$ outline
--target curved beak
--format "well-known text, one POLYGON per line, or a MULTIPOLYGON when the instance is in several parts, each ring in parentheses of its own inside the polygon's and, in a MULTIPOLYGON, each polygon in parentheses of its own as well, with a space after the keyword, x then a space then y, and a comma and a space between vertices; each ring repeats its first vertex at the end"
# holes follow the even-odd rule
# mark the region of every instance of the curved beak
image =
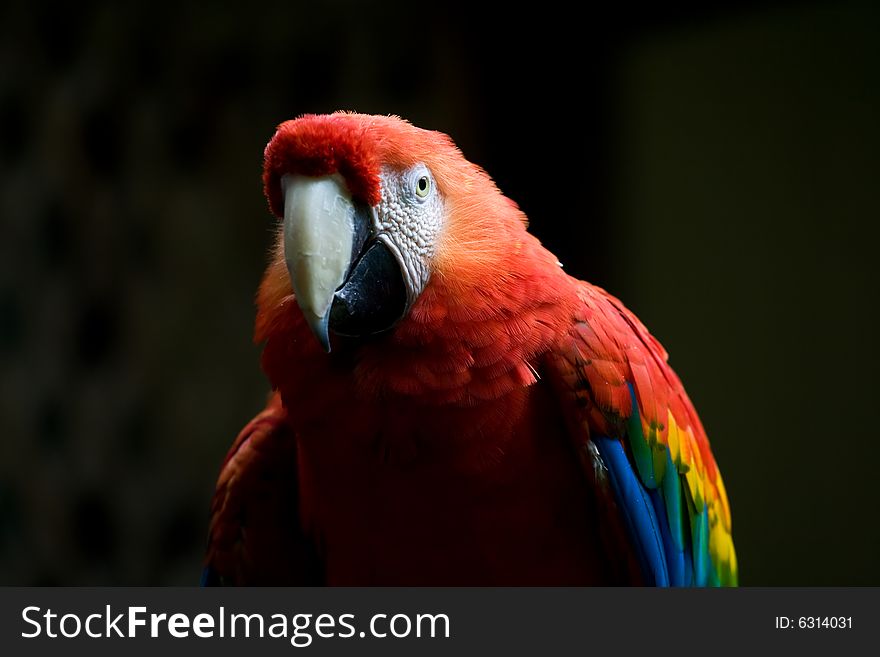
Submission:
POLYGON ((284 199, 283 239, 285 258, 296 299, 311 329, 325 350, 329 352, 329 318, 335 292, 344 282, 349 269, 357 230, 355 226, 355 207, 345 182, 339 174, 320 177, 309 177, 288 174, 282 177, 281 182, 284 199))

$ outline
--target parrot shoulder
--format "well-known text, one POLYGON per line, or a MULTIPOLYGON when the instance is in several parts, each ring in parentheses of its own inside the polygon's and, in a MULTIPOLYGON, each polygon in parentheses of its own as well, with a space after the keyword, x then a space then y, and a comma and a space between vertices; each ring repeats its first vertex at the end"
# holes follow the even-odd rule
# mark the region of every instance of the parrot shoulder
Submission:
POLYGON ((263 411, 247 424, 234 441, 221 468, 212 502, 209 537, 202 585, 298 585, 318 583, 318 568, 312 548, 302 533, 298 519, 297 450, 295 437, 286 422, 287 414, 276 392, 263 411))

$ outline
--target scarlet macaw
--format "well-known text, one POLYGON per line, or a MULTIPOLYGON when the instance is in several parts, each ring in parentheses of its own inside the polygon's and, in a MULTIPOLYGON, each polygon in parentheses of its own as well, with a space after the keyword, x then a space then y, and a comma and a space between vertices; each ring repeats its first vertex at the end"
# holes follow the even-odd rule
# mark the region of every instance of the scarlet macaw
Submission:
POLYGON ((633 314, 604 290, 566 275, 555 257, 526 231, 526 217, 481 168, 467 161, 446 134, 419 129, 396 117, 337 113, 305 116, 281 124, 265 149, 263 183, 271 212, 280 220, 275 249, 258 293, 255 341, 265 344, 261 362, 274 391, 267 406, 237 437, 222 468, 214 499, 204 582, 210 584, 450 585, 736 585, 737 571, 727 496, 701 422, 660 345, 633 314))

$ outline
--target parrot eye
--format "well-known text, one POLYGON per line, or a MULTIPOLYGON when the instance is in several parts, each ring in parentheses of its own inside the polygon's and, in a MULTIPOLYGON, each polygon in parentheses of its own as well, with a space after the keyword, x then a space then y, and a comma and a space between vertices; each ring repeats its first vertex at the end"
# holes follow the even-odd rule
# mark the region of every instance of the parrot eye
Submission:
POLYGON ((427 175, 423 175, 418 178, 416 185, 416 194, 419 198, 423 198, 427 197, 431 186, 429 177, 427 175))

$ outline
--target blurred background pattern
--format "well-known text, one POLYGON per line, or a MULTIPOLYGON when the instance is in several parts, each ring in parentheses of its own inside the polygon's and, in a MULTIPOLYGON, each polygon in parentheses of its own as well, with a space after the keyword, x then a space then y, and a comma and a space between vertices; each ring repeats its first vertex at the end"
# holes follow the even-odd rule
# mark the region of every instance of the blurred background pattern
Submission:
POLYGON ((675 4, 648 13, 607 6, 578 19, 561 6, 479 8, 472 3, 288 2, 220 10, 205 3, 4 3, 0 18, 0 584, 196 584, 214 480, 225 451, 241 426, 260 408, 267 391, 251 336, 254 297, 274 227, 260 192, 261 151, 278 123, 302 113, 343 109, 402 115, 420 126, 445 131, 530 215, 532 227, 571 272, 607 288, 625 301, 663 342, 704 420, 730 493, 743 585, 880 585, 876 339, 878 184, 880 169, 880 12, 872 2, 675 4))

